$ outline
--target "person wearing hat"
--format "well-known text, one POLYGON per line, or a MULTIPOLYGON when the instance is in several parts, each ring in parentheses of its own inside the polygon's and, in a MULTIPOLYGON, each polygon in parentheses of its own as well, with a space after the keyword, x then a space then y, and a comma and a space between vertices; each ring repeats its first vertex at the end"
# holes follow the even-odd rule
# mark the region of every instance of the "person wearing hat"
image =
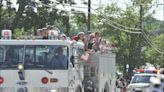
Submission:
POLYGON ((37 31, 36 35, 38 36, 42 36, 42 29, 37 29, 37 31))
POLYGON ((84 32, 79 32, 77 35, 72 37, 72 40, 79 41, 79 40, 83 41, 84 39, 84 32))
POLYGON ((99 47, 101 41, 101 37, 98 35, 100 35, 99 32, 95 32, 95 36, 94 41, 93 48, 95 51, 96 52, 101 49, 99 47))
POLYGON ((78 36, 78 41, 84 41, 84 32, 80 32, 76 35, 78 36))

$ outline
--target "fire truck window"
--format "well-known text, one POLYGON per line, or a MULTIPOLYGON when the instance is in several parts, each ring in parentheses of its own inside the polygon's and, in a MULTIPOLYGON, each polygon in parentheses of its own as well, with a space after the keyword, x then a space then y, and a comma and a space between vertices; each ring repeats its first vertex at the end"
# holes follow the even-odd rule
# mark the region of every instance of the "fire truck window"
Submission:
POLYGON ((0 46, 0 63, 1 61, 0 68, 3 69, 17 69, 18 62, 19 63, 23 61, 23 46, 17 46, 13 45, 7 46, 9 45, 2 45, 4 46, 0 46))
MULTIPOLYGON (((35 47, 33 46, 25 46, 25 51, 24 56, 25 54, 24 58, 25 57, 24 59, 26 59, 27 56, 28 58, 28 63, 27 64, 36 62, 35 61, 35 54, 34 56, 35 51, 35 47)), ((25 65, 27 63, 25 62, 26 60, 24 60, 25 65)))
POLYGON ((0 62, 3 62, 4 60, 4 48, 0 47, 0 62))
POLYGON ((90 75, 89 76, 90 72, 89 74, 90 70, 89 66, 85 65, 87 66, 84 66, 84 75, 85 77, 89 77, 90 75))
POLYGON ((95 76, 95 67, 91 67, 91 75, 92 77, 95 76))
POLYGON ((26 69, 46 69, 44 68, 49 69, 67 69, 68 65, 68 47, 64 46, 52 45, 43 45, 45 46, 39 45, 39 46, 38 45, 34 46, 25 46, 26 48, 25 54, 28 54, 29 56, 30 65, 29 63, 25 63, 26 69), (62 52, 63 57, 62 55, 59 59, 57 56, 58 56, 58 53, 56 53, 59 47, 63 48, 62 49, 63 54, 62 52), (62 66, 63 64, 64 68, 60 67, 57 66, 62 66), (67 61, 64 61, 65 60, 67 61), (60 63, 57 63, 58 62, 60 63))
POLYGON ((49 61, 49 66, 48 64, 49 68, 54 69, 67 69, 68 67, 68 47, 64 46, 54 46, 49 54, 49 59, 48 57, 49 61))
POLYGON ((5 62, 10 64, 15 65, 19 63, 20 62, 22 62, 23 58, 23 46, 6 46, 6 53, 5 62))
POLYGON ((67 46, 62 46, 64 45, 59 46, 53 45, 25 45, 27 46, 21 45, 17 45, 19 46, 13 45, 3 45, 5 46, 0 46, 0 69, 17 69, 19 63, 22 63, 24 65, 25 69, 33 70, 38 69, 36 70, 45 69, 68 69, 68 55, 69 51, 67 46), (57 53, 53 53, 56 52, 58 47, 61 47, 63 52, 62 54, 63 56, 59 58, 58 58, 54 56, 58 56, 57 53), (51 64, 51 59, 53 59, 56 61, 51 64), (64 67, 57 68, 57 66, 56 65, 62 66, 64 67), (65 62, 62 62, 64 58, 65 62), (54 64, 55 64, 55 66, 51 66, 54 64), (27 61, 29 62, 26 62, 27 61), (56 63, 57 62, 59 63, 56 63))

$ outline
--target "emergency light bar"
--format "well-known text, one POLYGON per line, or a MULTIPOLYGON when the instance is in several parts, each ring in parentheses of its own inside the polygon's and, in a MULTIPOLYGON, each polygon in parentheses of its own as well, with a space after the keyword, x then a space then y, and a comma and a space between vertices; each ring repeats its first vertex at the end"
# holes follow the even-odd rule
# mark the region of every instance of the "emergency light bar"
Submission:
POLYGON ((136 68, 135 73, 152 73, 159 74, 159 70, 151 70, 141 69, 137 69, 136 68))

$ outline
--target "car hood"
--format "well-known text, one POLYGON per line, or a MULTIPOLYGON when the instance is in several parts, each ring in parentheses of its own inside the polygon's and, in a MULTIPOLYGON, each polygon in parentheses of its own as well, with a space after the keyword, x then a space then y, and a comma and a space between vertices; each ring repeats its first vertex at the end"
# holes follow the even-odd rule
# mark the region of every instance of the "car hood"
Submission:
POLYGON ((132 83, 134 84, 130 84, 129 83, 128 88, 140 88, 149 86, 149 83, 132 83))

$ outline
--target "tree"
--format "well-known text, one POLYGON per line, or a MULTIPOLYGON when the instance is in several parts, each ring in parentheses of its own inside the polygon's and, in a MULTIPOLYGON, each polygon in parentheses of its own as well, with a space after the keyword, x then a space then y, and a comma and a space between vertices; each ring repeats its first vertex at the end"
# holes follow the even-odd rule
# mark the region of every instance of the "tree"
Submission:
MULTIPOLYGON (((145 59, 144 54, 145 54, 145 50, 144 48, 148 46, 147 43, 143 35, 139 34, 139 35, 129 33, 121 32, 121 30, 114 27, 113 25, 115 25, 115 26, 126 30, 126 28, 121 26, 117 24, 118 23, 128 27, 135 28, 139 28, 139 17, 140 19, 139 10, 139 6, 141 3, 142 2, 143 7, 145 11, 148 11, 149 8, 148 8, 152 2, 152 0, 143 0, 145 1, 132 0, 133 4, 128 6, 125 11, 122 11, 119 7, 114 4, 112 4, 106 7, 102 10, 101 9, 101 14, 98 16, 103 16, 101 20, 103 20, 102 25, 103 31, 102 35, 107 36, 105 37, 109 36, 108 40, 109 39, 112 39, 113 42, 117 43, 118 48, 118 52, 116 54, 116 60, 118 65, 123 65, 124 74, 126 74, 126 64, 129 64, 129 70, 130 70, 127 75, 130 76, 131 76, 132 72, 133 69, 142 65, 146 62, 151 62, 147 60, 148 58, 145 59), (115 22, 117 22, 116 23, 112 23, 115 22), (139 11, 136 11, 137 10, 139 11), (145 43, 146 42, 146 45, 145 43)), ((145 26, 144 33, 146 28, 147 33, 149 33, 149 30, 154 30, 158 27, 155 27, 155 24, 151 24, 154 26, 150 26, 150 24, 149 23, 145 23, 144 28, 145 26)), ((148 14, 148 16, 144 16, 143 14, 145 22, 148 21, 146 19, 151 18, 151 14, 148 14)), ((161 56, 162 55, 156 54, 157 56, 161 56)), ((129 30, 132 31, 136 31, 134 30, 129 30)), ((158 40, 159 42, 159 39, 158 40)))
POLYGON ((152 40, 154 44, 150 45, 152 46, 148 45, 145 51, 144 56, 145 61, 149 62, 155 65, 163 67, 164 66, 163 61, 163 54, 160 54, 164 52, 163 51, 162 49, 164 45, 163 40, 163 38, 164 34, 161 34, 157 36, 153 39, 152 40), (157 50, 158 48, 158 52, 157 50))
POLYGON ((18 0, 17 3, 18 5, 19 3, 19 7, 17 13, 16 11, 16 15, 12 23, 11 29, 17 28, 17 26, 19 22, 20 18, 22 18, 23 13, 25 9, 25 6, 29 4, 27 3, 31 0, 18 0))

